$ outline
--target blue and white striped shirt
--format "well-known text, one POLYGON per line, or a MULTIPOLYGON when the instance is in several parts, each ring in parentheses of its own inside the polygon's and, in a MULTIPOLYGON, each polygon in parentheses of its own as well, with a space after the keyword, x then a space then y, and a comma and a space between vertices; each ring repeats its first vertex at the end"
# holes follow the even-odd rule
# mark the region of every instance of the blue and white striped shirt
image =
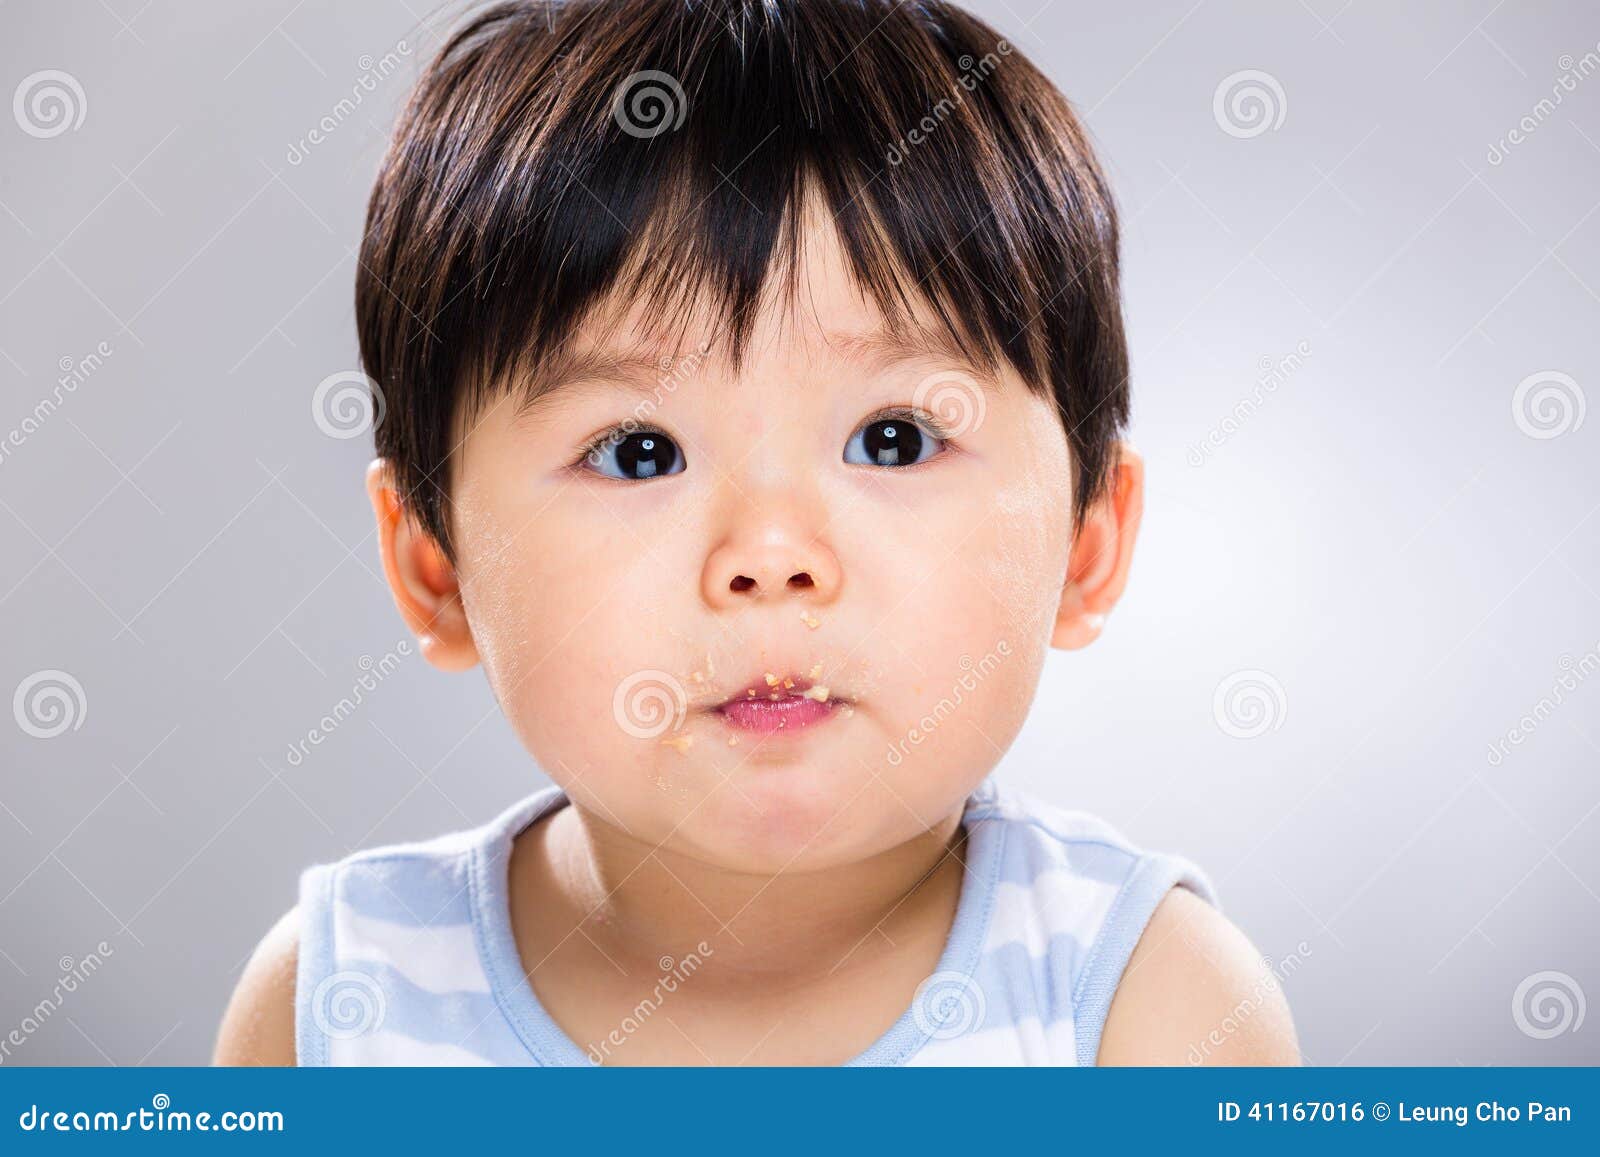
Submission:
MULTIPOLYGON (((553 785, 532 794, 479 827, 420 842, 376 848, 305 869, 299 880, 300 939, 295 1018, 299 1065, 593 1065, 597 1059, 569 1037, 545 1011, 524 974, 510 924, 507 873, 513 838, 542 814, 567 802, 553 785)), ((939 963, 894 1025, 852 1061, 851 1065, 1093 1065, 1112 997, 1139 937, 1168 889, 1181 884, 1216 905, 1213 887, 1201 870, 1180 856, 1138 850, 1105 821, 999 789, 990 778, 967 801, 965 873, 953 925, 939 963)))

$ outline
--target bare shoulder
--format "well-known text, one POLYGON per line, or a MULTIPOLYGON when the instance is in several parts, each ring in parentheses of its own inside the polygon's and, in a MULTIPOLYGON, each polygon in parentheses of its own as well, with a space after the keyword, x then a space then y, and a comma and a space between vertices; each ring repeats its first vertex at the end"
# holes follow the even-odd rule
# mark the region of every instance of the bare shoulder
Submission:
POLYGON ((1299 1065, 1299 1048, 1288 1005, 1277 978, 1247 937, 1218 910, 1187 888, 1174 887, 1159 904, 1133 952, 1112 1001, 1100 1042, 1098 1063, 1108 1065, 1299 1065))
POLYGON ((294 1066, 296 1062, 294 1021, 299 919, 298 907, 289 909, 263 936, 243 971, 222 1019, 211 1063, 221 1066, 294 1066))

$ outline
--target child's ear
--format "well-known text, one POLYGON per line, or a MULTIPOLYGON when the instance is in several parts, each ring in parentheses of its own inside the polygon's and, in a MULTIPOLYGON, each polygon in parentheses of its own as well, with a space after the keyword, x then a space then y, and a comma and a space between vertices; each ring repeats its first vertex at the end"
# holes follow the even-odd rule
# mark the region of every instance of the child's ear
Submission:
POLYGON ((409 628, 417 635, 424 658, 443 671, 462 671, 473 667, 479 659, 465 613, 455 571, 432 536, 426 533, 403 507, 389 460, 378 457, 367 467, 366 486, 376 517, 384 571, 396 603, 409 628))
POLYGON ((1144 467, 1142 456, 1127 443, 1118 443, 1116 465, 1106 494, 1090 508, 1074 541, 1051 642, 1058 649, 1078 649, 1099 637, 1106 617, 1123 593, 1143 509, 1144 467))

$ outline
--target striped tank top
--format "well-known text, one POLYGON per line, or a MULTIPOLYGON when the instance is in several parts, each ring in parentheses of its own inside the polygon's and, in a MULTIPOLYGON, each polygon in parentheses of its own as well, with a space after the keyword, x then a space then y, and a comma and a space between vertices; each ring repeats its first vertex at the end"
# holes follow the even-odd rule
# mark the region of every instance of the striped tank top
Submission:
MULTIPOLYGON (((604 1057, 579 1045, 546 1013, 525 974, 514 940, 508 905, 508 868, 513 838, 543 814, 568 802, 558 786, 537 791, 479 827, 424 841, 374 848, 304 869, 299 878, 300 941, 295 1008, 296 1057, 300 1065, 594 1065, 604 1057)), ((1214 887, 1200 869, 1180 856, 1139 850, 1103 819, 1039 803, 987 780, 967 800, 962 818, 967 834, 965 871, 953 924, 941 958, 896 1022, 849 1065, 1093 1065, 1112 997, 1136 943, 1156 907, 1173 886, 1185 886, 1215 905, 1214 887)))

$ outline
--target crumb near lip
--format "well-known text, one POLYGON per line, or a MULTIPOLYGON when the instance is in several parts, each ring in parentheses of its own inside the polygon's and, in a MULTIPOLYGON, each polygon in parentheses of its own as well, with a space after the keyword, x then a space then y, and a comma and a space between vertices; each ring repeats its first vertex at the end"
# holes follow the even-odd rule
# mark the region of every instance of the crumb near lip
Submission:
POLYGON ((661 744, 672 747, 681 754, 685 754, 693 742, 693 735, 687 732, 679 732, 659 740, 661 744))
POLYGON ((801 619, 807 627, 813 630, 817 629, 820 625, 820 619, 808 610, 801 613, 801 619))

